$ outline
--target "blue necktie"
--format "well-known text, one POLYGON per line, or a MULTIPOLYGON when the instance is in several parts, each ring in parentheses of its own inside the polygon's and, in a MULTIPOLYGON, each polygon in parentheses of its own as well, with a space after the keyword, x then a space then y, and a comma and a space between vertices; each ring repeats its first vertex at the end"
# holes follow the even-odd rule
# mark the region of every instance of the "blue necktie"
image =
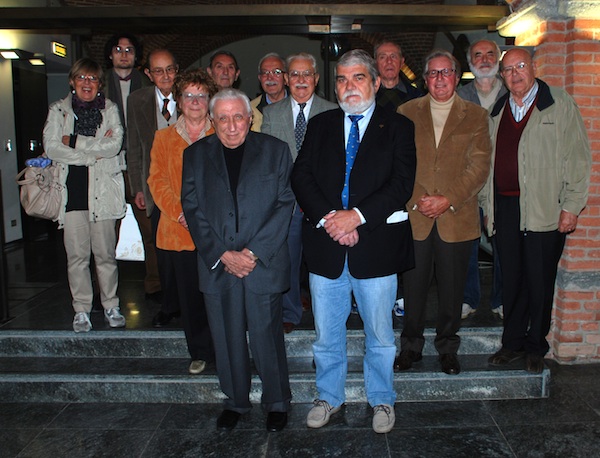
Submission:
POLYGON ((356 156, 360 143, 360 137, 358 123, 363 117, 363 115, 349 115, 352 125, 350 131, 346 148, 346 160, 345 181, 341 196, 342 204, 344 209, 348 209, 349 197, 349 183, 350 175, 356 156))
POLYGON ((306 129, 306 120, 303 111, 307 103, 300 103, 299 106, 300 111, 296 119, 295 132, 296 150, 299 151, 302 145, 302 144, 306 129))

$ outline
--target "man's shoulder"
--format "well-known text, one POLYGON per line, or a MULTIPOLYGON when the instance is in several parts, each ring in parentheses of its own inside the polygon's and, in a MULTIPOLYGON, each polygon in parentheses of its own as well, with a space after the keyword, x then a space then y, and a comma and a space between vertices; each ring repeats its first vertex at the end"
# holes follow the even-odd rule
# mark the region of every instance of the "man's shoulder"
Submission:
POLYGON ((262 93, 261 95, 258 96, 250 101, 251 107, 253 108, 257 108, 261 101, 263 97, 262 93))
POLYGON ((316 94, 314 96, 313 102, 313 106, 322 107, 328 110, 334 109, 338 107, 338 105, 321 97, 316 94))
POLYGON ((155 85, 143 87, 131 93, 128 97, 128 105, 132 104, 142 103, 154 97, 155 93, 155 85))
POLYGON ((291 106, 290 99, 287 97, 279 101, 266 105, 263 109, 263 114, 269 114, 275 112, 282 112, 288 109, 291 111, 291 106))

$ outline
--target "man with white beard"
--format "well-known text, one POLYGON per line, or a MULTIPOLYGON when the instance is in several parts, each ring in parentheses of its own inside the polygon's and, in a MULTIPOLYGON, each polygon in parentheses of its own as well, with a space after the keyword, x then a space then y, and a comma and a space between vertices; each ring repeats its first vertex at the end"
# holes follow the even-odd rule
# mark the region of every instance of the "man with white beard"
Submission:
MULTIPOLYGON (((470 101, 488 109, 501 97, 507 92, 499 75, 499 61, 501 54, 501 50, 495 42, 482 38, 471 45, 467 53, 467 58, 470 69, 475 77, 473 81, 457 90, 458 95, 464 99, 470 101)), ((478 255, 479 251, 480 239, 474 240, 466 281, 461 314, 462 320, 475 312, 480 303, 481 294, 478 255)), ((502 294, 502 277, 498 260, 495 254, 495 240, 492 239, 492 245, 494 258, 493 269, 493 281, 491 297, 491 311, 503 319, 502 294)))
POLYGON ((376 105, 375 95, 380 85, 380 79, 374 59, 363 50, 352 50, 342 56, 335 68, 335 90, 340 109, 328 111, 314 117, 310 122, 292 174, 292 187, 304 215, 302 233, 305 258, 308 267, 316 334, 313 350, 316 369, 316 384, 319 395, 307 417, 307 427, 319 428, 327 424, 331 416, 340 410, 345 401, 345 382, 347 373, 346 322, 350 313, 353 295, 364 324, 365 339, 364 376, 367 401, 373 409, 372 427, 376 433, 388 433, 395 423, 394 403, 396 396, 393 386, 393 364, 396 351, 392 319, 392 309, 396 298, 397 274, 414 266, 412 233, 405 206, 412 193, 416 166, 414 135, 414 124, 406 118, 376 105))

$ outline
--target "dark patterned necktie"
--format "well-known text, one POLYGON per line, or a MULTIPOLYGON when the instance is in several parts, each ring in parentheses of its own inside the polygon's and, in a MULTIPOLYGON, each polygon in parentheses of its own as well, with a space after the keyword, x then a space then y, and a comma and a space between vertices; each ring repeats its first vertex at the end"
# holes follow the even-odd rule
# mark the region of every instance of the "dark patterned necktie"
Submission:
POLYGON ((348 139, 346 150, 346 162, 345 181, 341 196, 343 208, 348 209, 349 199, 349 181, 350 175, 356 156, 360 143, 360 138, 358 124, 359 120, 363 118, 363 115, 348 115, 352 123, 348 139))
POLYGON ((302 145, 306 129, 306 120, 303 111, 307 103, 300 103, 299 108, 300 110, 296 120, 295 131, 296 150, 299 151, 302 145))
POLYGON ((168 109, 168 105, 170 101, 167 97, 163 100, 164 104, 162 110, 162 114, 166 121, 169 121, 171 117, 171 115, 168 109))

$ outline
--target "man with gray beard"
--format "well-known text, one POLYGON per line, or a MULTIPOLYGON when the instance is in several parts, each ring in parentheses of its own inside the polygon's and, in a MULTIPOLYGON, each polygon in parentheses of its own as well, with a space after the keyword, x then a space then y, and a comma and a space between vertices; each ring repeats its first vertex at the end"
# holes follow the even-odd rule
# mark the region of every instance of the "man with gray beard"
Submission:
POLYGON ((363 50, 352 50, 340 58, 335 70, 335 90, 340 109, 332 110, 317 115, 310 122, 292 174, 292 187, 305 216, 302 230, 305 259, 308 267, 316 334, 313 350, 316 369, 316 383, 319 396, 307 417, 307 425, 312 428, 320 428, 329 422, 330 416, 340 410, 345 401, 345 382, 347 373, 346 322, 350 313, 353 294, 364 325, 365 338, 364 376, 367 401, 373 409, 372 427, 376 433, 387 433, 393 428, 395 421, 394 404, 396 396, 393 386, 393 367, 395 352, 392 312, 397 290, 397 274, 414 266, 412 234, 405 206, 412 193, 416 166, 413 123, 405 117, 376 106, 375 95, 381 83, 374 59, 363 50))

